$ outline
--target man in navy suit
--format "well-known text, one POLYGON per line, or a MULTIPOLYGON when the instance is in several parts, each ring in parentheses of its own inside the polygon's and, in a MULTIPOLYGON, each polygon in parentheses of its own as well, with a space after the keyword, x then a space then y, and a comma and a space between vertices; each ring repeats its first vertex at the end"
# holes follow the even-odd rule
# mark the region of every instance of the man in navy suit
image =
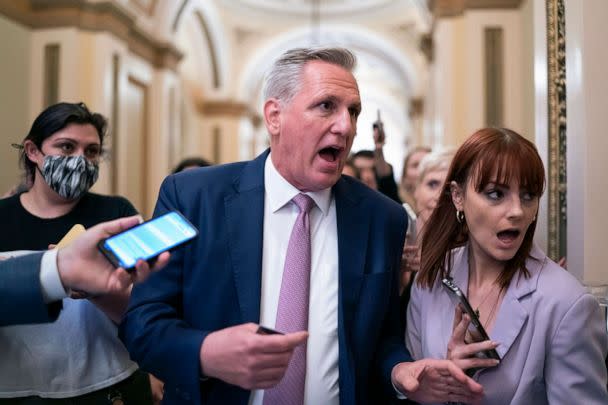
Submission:
POLYGON ((340 175, 352 144, 361 107, 357 83, 352 74, 356 59, 349 51, 339 48, 290 50, 277 60, 266 78, 264 116, 272 148, 252 161, 193 170, 168 177, 162 186, 154 215, 176 209, 200 229, 200 236, 185 248, 175 251, 167 268, 133 290, 130 306, 119 333, 138 365, 165 380, 165 404, 230 404, 354 404, 377 403, 381 396, 406 397, 419 401, 472 401, 480 397, 482 388, 446 359, 413 362, 405 347, 403 333, 398 326, 397 278, 407 221, 402 207, 353 179, 340 175), (295 306, 282 293, 288 272, 287 257, 292 257, 290 235, 301 215, 298 201, 303 196, 313 204, 304 222, 309 229, 309 279, 300 285, 308 291, 299 307, 307 307, 307 325, 304 329, 269 335, 259 333, 258 324, 279 329, 279 313, 295 306), (296 379, 292 371, 303 364, 297 350, 305 352, 305 373, 296 379), (284 384, 300 388, 282 393, 278 398, 275 391, 284 384))
MULTIPOLYGON (((136 271, 130 274, 123 269, 115 269, 112 265, 97 249, 97 244, 100 240, 138 224, 141 220, 139 216, 118 219, 98 224, 85 232, 64 248, 32 253, 12 258, 0 259, 0 326, 30 323, 41 323, 55 321, 61 309, 61 299, 67 296, 70 289, 95 295, 118 292, 130 287, 131 283, 142 281, 150 274, 151 269, 146 262, 140 261, 136 267, 136 271)), ((170 254, 164 253, 156 262, 153 270, 157 270, 167 263, 170 254)))

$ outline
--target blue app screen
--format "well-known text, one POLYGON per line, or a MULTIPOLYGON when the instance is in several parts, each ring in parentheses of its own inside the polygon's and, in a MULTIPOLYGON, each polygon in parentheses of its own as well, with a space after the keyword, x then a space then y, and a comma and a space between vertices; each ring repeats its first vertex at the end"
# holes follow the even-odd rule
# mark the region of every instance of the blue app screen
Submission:
POLYGON ((129 268, 134 266, 138 259, 146 260, 156 256, 162 252, 190 239, 196 235, 196 230, 177 213, 171 212, 143 224, 125 232, 107 239, 105 243, 106 248, 112 251, 118 259, 122 267, 129 268))

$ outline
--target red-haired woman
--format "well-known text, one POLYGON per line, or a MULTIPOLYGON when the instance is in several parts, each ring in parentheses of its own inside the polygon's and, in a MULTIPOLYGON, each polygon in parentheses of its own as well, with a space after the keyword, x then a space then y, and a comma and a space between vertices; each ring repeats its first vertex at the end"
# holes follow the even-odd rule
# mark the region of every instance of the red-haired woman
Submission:
POLYGON ((533 242, 540 197, 544 189, 545 180, 543 164, 533 144, 509 129, 486 128, 474 133, 458 150, 451 164, 443 191, 437 206, 430 218, 422 242, 422 265, 414 286, 408 310, 406 342, 414 358, 448 358, 464 369, 475 371, 474 377, 484 386, 484 402, 490 404, 608 404, 606 368, 604 362, 608 348, 608 341, 598 303, 573 276, 549 259, 533 242), (450 277, 466 295, 491 339, 480 343, 471 343, 467 330, 470 319, 442 285, 442 278, 450 277), (476 356, 483 350, 496 349, 501 361, 476 356))

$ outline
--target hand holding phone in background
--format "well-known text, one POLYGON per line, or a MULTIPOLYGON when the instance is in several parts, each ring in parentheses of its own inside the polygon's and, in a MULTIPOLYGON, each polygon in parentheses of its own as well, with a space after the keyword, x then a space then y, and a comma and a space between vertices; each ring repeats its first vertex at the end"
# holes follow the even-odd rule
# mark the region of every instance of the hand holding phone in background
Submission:
POLYGON ((383 123, 381 120, 380 114, 380 110, 377 110, 377 119, 373 124, 373 130, 374 142, 376 146, 376 147, 383 146, 385 142, 385 135, 383 127, 383 123))

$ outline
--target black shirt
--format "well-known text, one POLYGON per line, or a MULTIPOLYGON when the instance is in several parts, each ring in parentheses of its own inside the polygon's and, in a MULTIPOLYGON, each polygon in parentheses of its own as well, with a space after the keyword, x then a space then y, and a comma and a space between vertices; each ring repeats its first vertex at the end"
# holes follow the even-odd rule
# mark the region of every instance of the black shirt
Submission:
POLYGON ((107 196, 91 193, 86 193, 69 213, 55 218, 41 218, 31 214, 23 207, 20 201, 20 195, 15 195, 5 199, 0 199, 0 251, 25 250, 47 250, 49 244, 57 244, 74 224, 82 224, 86 229, 101 222, 137 214, 136 210, 129 201, 122 197, 114 196, 107 196))

